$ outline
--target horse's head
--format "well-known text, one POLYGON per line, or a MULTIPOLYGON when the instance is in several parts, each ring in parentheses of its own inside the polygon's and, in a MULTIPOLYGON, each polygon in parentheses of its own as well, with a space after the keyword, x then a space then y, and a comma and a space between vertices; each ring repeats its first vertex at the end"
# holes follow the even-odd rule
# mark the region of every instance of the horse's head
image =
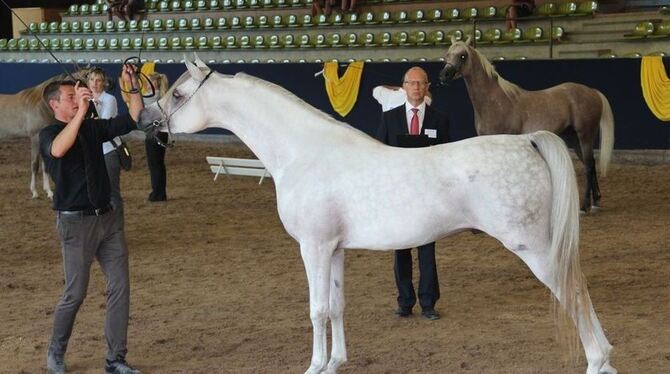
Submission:
POLYGON ((459 78, 464 75, 467 75, 471 67, 472 61, 471 55, 472 55, 474 51, 471 46, 471 38, 469 35, 465 42, 457 41, 452 35, 451 45, 447 51, 445 61, 445 66, 440 73, 440 82, 443 84, 459 78))
POLYGON ((196 58, 195 64, 189 61, 185 62, 187 70, 159 100, 142 110, 138 123, 138 127, 148 133, 154 135, 159 131, 171 133, 194 133, 202 130, 208 126, 207 114, 203 102, 204 98, 205 84, 210 78, 214 71, 207 67, 203 62, 196 58))

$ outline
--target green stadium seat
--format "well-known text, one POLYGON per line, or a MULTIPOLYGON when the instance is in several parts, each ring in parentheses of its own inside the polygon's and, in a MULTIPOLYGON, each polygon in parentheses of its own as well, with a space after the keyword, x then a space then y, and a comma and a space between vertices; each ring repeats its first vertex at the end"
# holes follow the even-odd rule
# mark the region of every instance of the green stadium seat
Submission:
POLYGON ((92 38, 86 38, 84 44, 84 48, 87 50, 95 50, 96 48, 96 39, 92 38))
POLYGON ((316 17, 316 23, 320 26, 326 26, 330 25, 330 21, 329 16, 328 16, 324 14, 321 14, 316 17))
POLYGON ((142 31, 150 31, 152 30, 152 26, 151 21, 148 20, 148 19, 144 19, 140 22, 139 27, 139 29, 142 31))
POLYGON ((107 39, 103 38, 99 38, 101 39, 97 39, 96 48, 98 50, 106 50, 108 47, 108 43, 107 39))
POLYGON ((169 31, 173 31, 177 29, 177 22, 175 19, 171 18, 165 20, 165 30, 169 31))
POLYGON ((35 22, 31 22, 28 27, 27 31, 31 32, 32 33, 39 33, 39 24, 35 22))
POLYGON ((396 32, 393 36, 394 43, 399 46, 408 46, 412 45, 412 43, 409 36, 409 33, 405 31, 398 31, 400 32, 396 32))
POLYGON ((274 34, 272 35, 270 35, 268 39, 268 44, 269 48, 273 49, 282 48, 281 41, 278 35, 274 34))
POLYGON ((574 2, 566 2, 560 4, 557 11, 558 15, 564 16, 568 16, 575 15, 577 11, 577 4, 574 2))
POLYGON ((107 32, 114 32, 116 28, 116 23, 113 21, 107 21, 104 25, 104 30, 107 32))
POLYGON ((197 40, 197 48, 201 50, 203 50, 210 49, 210 45, 207 36, 199 36, 197 40))
POLYGON ((66 14, 71 16, 75 16, 79 15, 79 6, 78 4, 74 4, 69 6, 67 11, 66 14))
POLYGON ((123 20, 121 20, 116 23, 115 28, 117 32, 123 32, 127 31, 128 26, 128 22, 123 20))
POLYGON ((233 29, 238 29, 243 27, 242 21, 241 20, 239 16, 233 16, 230 20, 230 27, 233 29))
POLYGON ((90 5, 88 4, 83 4, 79 6, 79 10, 78 15, 89 15, 90 13, 90 5))
POLYGON ((90 21, 83 21, 81 25, 82 25, 82 32, 85 33, 92 33, 93 31, 93 23, 90 21))
POLYGON ((380 46, 385 47, 390 47, 395 46, 394 42, 394 38, 390 32, 381 32, 378 37, 379 43, 380 46))
POLYGON ((90 7, 90 11, 91 15, 98 15, 102 13, 102 10, 100 5, 98 4, 91 4, 90 7))
POLYGON ((397 11, 393 16, 393 22, 403 24, 408 23, 411 21, 407 12, 405 11, 397 11))
POLYGON ((181 31, 184 31, 189 30, 189 21, 185 18, 179 18, 177 21, 177 29, 181 31))
POLYGON ((465 20, 470 20, 478 18, 479 14, 479 12, 477 8, 473 7, 469 7, 464 9, 461 15, 465 20))
POLYGON ((471 29, 467 29, 465 37, 467 41, 467 38, 470 37, 475 44, 480 43, 482 39, 482 33, 480 29, 475 29, 474 32, 474 36, 471 34, 470 33, 471 29))
POLYGON ((291 34, 285 34, 287 35, 283 35, 282 41, 284 48, 296 48, 297 46, 294 36, 291 34))
POLYGON ((326 36, 324 34, 318 33, 320 34, 315 35, 313 40, 313 44, 315 48, 325 48, 329 47, 329 45, 326 40, 326 36))
MULTIPOLYGON (((103 14, 108 14, 109 8, 108 4, 104 3, 100 8, 100 13, 103 14)), ((147 9, 146 6, 145 9, 147 9)))
POLYGON ((417 23, 422 23, 432 21, 432 19, 429 19, 425 11, 420 9, 419 9, 410 14, 410 21, 417 23))
POLYGON ((622 57, 629 58, 641 58, 642 56, 642 54, 638 52, 627 52, 629 53, 625 53, 622 57))
POLYGON ((653 38, 663 38, 670 37, 670 20, 666 20, 661 22, 656 25, 654 33, 649 37, 653 38))
POLYGON ((239 39, 239 44, 240 48, 245 49, 253 48, 253 47, 250 36, 248 35, 241 35, 239 39))
POLYGON ((210 39, 210 47, 213 49, 221 49, 224 47, 222 37, 218 35, 214 36, 210 39))
POLYGON ((314 21, 315 21, 311 14, 303 14, 302 19, 300 19, 300 25, 303 27, 310 27, 314 26, 314 21))
POLYGON ((218 0, 210 0, 209 3, 209 9, 212 10, 218 10, 222 9, 222 5, 220 1, 218 0))
POLYGON ((362 22, 358 13, 349 13, 345 18, 345 22, 350 25, 358 25, 362 23, 362 22))
POLYGON ((234 8, 235 7, 235 3, 231 0, 222 0, 221 2, 223 10, 224 9, 229 10, 234 8))
POLYGON ((41 22, 38 27, 39 33, 48 33, 49 31, 49 23, 47 22, 41 22))
POLYGON ((82 32, 82 22, 80 21, 74 21, 70 23, 71 32, 75 33, 79 33, 82 32))
POLYGON ((74 44, 72 46, 74 50, 82 50, 84 47, 84 42, 82 38, 75 38, 72 43, 74 44))
POLYGON ((260 0, 249 0, 248 2, 248 6, 253 9, 261 8, 262 6, 262 4, 258 1, 260 0))
POLYGON ((345 47, 345 43, 344 42, 341 35, 338 33, 332 33, 326 36, 326 44, 333 48, 338 48, 345 47))
POLYGON ((331 24, 335 26, 341 26, 346 24, 346 18, 343 14, 339 13, 333 13, 331 17, 331 24))
POLYGON ((120 45, 121 49, 126 50, 128 50, 132 48, 132 46, 130 38, 126 37, 125 37, 120 40, 120 45))
POLYGON ((267 28, 271 26, 267 15, 260 15, 258 18, 257 26, 260 28, 267 28))
POLYGON ((257 25, 253 16, 249 15, 247 16, 245 16, 244 19, 243 24, 245 28, 254 29, 252 28, 257 28, 257 25))
POLYGON ((170 49, 170 44, 167 37, 160 37, 158 40, 158 48, 161 50, 165 50, 170 49))
POLYGON ((427 13, 426 18, 427 21, 439 23, 444 22, 446 21, 443 10, 439 9, 434 9, 427 13))
POLYGON ((346 46, 351 48, 360 47, 361 45, 358 34, 354 32, 350 32, 345 35, 344 42, 346 46))
POLYGON ((246 0, 234 0, 234 7, 238 9, 243 9, 248 7, 246 0))
POLYGON ((196 7, 198 11, 203 11, 208 9, 207 1, 205 0, 198 0, 196 3, 196 7))
POLYGON ((158 11, 163 12, 168 12, 170 11, 169 6, 169 2, 167 1, 161 1, 158 6, 158 11))
POLYGON ((627 38, 636 39, 645 38, 653 34, 655 30, 655 27, 653 23, 649 21, 644 21, 636 24, 634 29, 632 33, 623 35, 627 38))
POLYGON ((29 49, 32 50, 39 50, 41 49, 41 45, 39 40, 32 38, 34 39, 30 39, 29 44, 29 49))
POLYGON ((497 28, 490 28, 485 31, 482 35, 480 43, 485 44, 490 44, 495 43, 501 40, 502 38, 503 33, 501 29, 497 28))
POLYGON ((212 30, 216 28, 216 25, 213 18, 209 17, 204 18, 203 27, 206 30, 212 30))
POLYGON ((108 48, 111 50, 118 50, 120 46, 119 39, 117 38, 110 38, 108 41, 108 48))
MULTIPOLYGON (((28 39, 23 38, 19 38, 17 43, 18 49, 24 51, 29 49, 29 44, 28 39)), ((71 45, 71 40, 70 43, 71 45)))
POLYGON ((262 35, 255 35, 253 39, 253 44, 254 48, 261 49, 268 48, 265 37, 262 35))
POLYGON ((487 19, 499 17, 498 10, 495 6, 486 6, 478 10, 478 17, 487 19))
POLYGON ((239 47, 235 35, 227 35, 225 39, 225 47, 228 49, 238 49, 239 47))
POLYGON ((65 21, 61 21, 59 25, 59 29, 60 33, 68 33, 71 31, 70 26, 70 22, 65 21))
POLYGON ((363 23, 367 25, 379 24, 379 22, 376 18, 376 16, 374 12, 364 12, 360 17, 363 23))
POLYGON ((276 6, 273 0, 262 0, 261 3, 263 8, 272 8, 276 6))
POLYGON ((153 31, 163 31, 164 29, 164 23, 162 19, 154 19, 152 23, 152 27, 153 31))
POLYGON ((462 20, 461 13, 460 9, 456 8, 451 8, 446 10, 445 14, 445 18, 450 21, 460 21, 462 20))
POLYGON ((303 6, 302 0, 289 0, 289 5, 293 7, 299 7, 303 6))
POLYGON ((515 43, 522 42, 523 40, 523 35, 521 29, 517 28, 513 28, 506 30, 501 36, 500 40, 497 41, 497 43, 515 43))
POLYGON ((597 1, 583 1, 578 4, 577 9, 574 15, 579 15, 590 16, 596 13, 598 9, 598 5, 599 6, 597 1))
POLYGON ((362 34, 361 38, 364 46, 369 47, 374 47, 378 46, 376 39, 375 34, 371 32, 366 32, 362 34))
POLYGON ((523 34, 523 38, 524 40, 533 42, 542 41, 543 35, 543 29, 540 27, 531 27, 524 30, 523 34))
POLYGON ((548 16, 552 16, 556 15, 558 11, 557 8, 556 4, 552 2, 548 2, 540 5, 536 8, 536 11, 539 16, 547 17, 548 16))
POLYGON ((170 49, 173 50, 179 50, 183 49, 183 45, 182 42, 181 37, 178 36, 174 36, 169 39, 170 41, 170 49))
POLYGON ((136 50, 140 50, 144 48, 144 42, 143 38, 139 37, 136 37, 132 39, 132 48, 136 50))
POLYGON ((272 27, 277 28, 282 28, 286 27, 286 26, 283 21, 283 19, 281 15, 274 15, 273 17, 272 15, 271 23, 272 27))
POLYGON ((464 38, 464 34, 462 30, 458 29, 452 29, 447 32, 446 37, 448 44, 452 44, 451 43, 452 36, 456 41, 462 41, 464 38))
POLYGON ((136 20, 130 20, 128 23, 128 31, 133 32, 139 31, 139 22, 136 20))
POLYGON ((306 34, 303 34, 299 37, 298 46, 299 44, 299 48, 313 48, 314 46, 311 42, 311 40, 310 35, 306 34))
POLYGON ((276 6, 279 7, 289 7, 290 5, 290 3, 286 0, 274 0, 276 6))
POLYGON ((229 29, 230 27, 228 23, 228 21, 226 17, 219 17, 216 23, 216 27, 220 30, 229 29))
POLYGON ((183 9, 186 11, 194 11, 196 8, 193 0, 185 0, 183 3, 183 9))
POLYGON ((174 12, 178 12, 183 10, 181 2, 181 0, 172 0, 171 2, 170 0, 169 10, 174 12))
POLYGON ((186 36, 183 40, 183 47, 186 49, 191 50, 197 48, 197 46, 194 37, 190 36, 186 36))
POLYGON ((419 31, 413 32, 410 34, 410 38, 409 42, 414 45, 421 46, 427 46, 431 44, 425 31, 419 31))
POLYGON ((49 32, 52 33, 58 33, 60 28, 60 23, 55 21, 49 23, 49 32))
MULTIPOLYGON (((11 40, 10 38, 7 44, 7 49, 11 51, 17 50, 18 48, 18 40, 13 38, 11 40)), ((60 43, 60 41, 59 39, 55 39, 59 41, 57 42, 60 43)), ((58 48, 59 50, 60 45, 59 43, 58 48)), ((57 49, 54 47, 52 47, 52 49, 57 49)))
POLYGON ((439 46, 445 46, 449 43, 448 42, 445 31, 440 30, 434 30, 429 33, 428 38, 428 42, 434 45, 439 46))
POLYGON ((562 41, 565 35, 565 30, 560 26, 554 26, 552 29, 552 40, 560 42, 562 41))

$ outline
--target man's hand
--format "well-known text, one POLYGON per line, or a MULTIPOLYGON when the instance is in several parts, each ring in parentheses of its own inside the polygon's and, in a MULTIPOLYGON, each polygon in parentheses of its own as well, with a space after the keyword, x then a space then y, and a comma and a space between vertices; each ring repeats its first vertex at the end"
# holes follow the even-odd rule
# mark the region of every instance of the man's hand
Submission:
POLYGON ((87 112, 92 98, 92 91, 88 88, 84 86, 80 86, 80 82, 78 81, 74 85, 75 91, 75 101, 77 102, 79 111, 87 112))
POLYGON ((130 91, 137 90, 139 89, 139 85, 137 79, 137 68, 134 64, 127 63, 122 66, 122 76, 123 80, 126 85, 126 87, 130 87, 130 91))

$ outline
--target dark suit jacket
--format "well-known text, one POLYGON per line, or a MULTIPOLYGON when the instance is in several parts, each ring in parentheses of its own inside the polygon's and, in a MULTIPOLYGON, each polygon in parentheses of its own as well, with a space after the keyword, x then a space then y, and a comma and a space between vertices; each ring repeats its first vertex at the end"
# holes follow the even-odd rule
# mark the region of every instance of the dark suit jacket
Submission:
MULTIPOLYGON (((383 113, 381 121, 376 134, 376 138, 387 145, 398 146, 398 135, 409 135, 407 119, 405 109, 405 104, 383 113)), ((442 144, 447 142, 449 137, 448 132, 449 124, 448 117, 444 114, 426 105, 426 111, 423 123, 421 129, 421 134, 425 134, 425 129, 432 129, 436 131, 436 138, 429 138, 430 145, 442 144)))

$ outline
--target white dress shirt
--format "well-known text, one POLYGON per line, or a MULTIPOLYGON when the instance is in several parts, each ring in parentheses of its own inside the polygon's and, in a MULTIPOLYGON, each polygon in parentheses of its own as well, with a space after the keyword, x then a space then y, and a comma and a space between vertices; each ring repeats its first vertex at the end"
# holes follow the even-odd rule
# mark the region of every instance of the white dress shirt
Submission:
MULTIPOLYGON (((385 112, 395 108, 405 103, 407 99, 406 91, 402 88, 394 89, 382 86, 378 86, 373 89, 373 96, 379 103, 382 107, 382 111, 385 112)), ((424 99, 425 103, 429 105, 431 104, 431 98, 427 95, 424 99)))
MULTIPOLYGON (((94 104, 100 119, 107 119, 112 118, 118 115, 118 107, 116 99, 113 95, 103 91, 98 97, 94 98, 94 104)), ((106 154, 115 149, 111 142, 103 142, 103 154, 106 154)), ((116 137, 115 140, 117 144, 120 143, 120 138, 116 137)))
POLYGON ((415 113, 411 110, 414 108, 418 109, 417 113, 419 121, 419 134, 423 133, 422 132, 426 109, 426 101, 422 102, 419 106, 415 107, 407 101, 405 103, 405 110, 406 114, 407 122, 408 133, 410 133, 411 128, 411 121, 415 113))

